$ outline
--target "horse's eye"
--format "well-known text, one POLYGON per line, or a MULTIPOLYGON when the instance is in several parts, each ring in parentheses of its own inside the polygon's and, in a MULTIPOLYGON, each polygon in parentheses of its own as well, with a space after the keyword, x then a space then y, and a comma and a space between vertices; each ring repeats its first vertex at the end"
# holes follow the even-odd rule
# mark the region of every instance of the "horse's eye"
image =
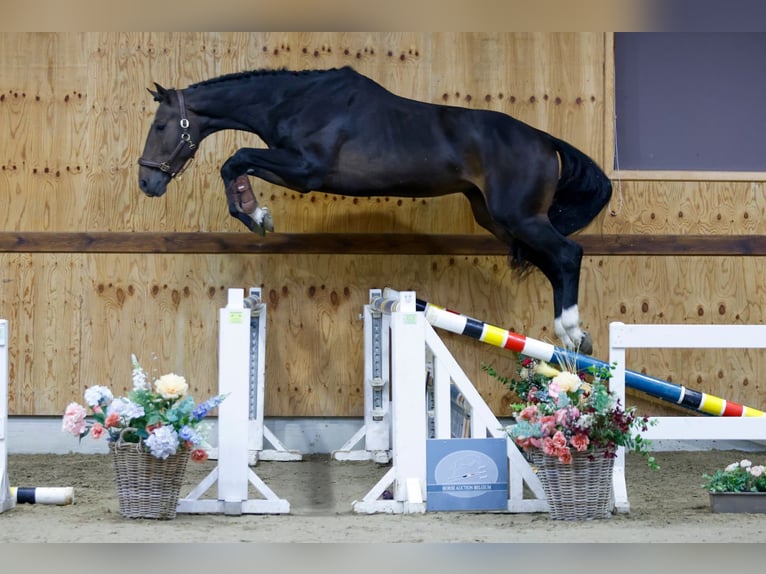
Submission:
POLYGON ((155 129, 158 131, 162 131, 165 129, 166 125, 167 124, 155 124, 155 129))

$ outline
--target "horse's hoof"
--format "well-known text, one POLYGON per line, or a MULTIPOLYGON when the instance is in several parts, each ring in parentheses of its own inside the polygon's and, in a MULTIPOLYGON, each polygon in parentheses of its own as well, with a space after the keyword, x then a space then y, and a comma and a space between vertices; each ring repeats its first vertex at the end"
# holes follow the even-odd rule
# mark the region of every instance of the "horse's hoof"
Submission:
POLYGON ((263 226, 253 222, 254 223, 250 226, 250 230, 260 236, 265 236, 266 231, 263 226))
POLYGON ((262 208, 263 213, 263 217, 261 223, 261 225, 265 231, 271 232, 275 231, 274 230, 273 220, 270 211, 266 206, 262 208))
POLYGON ((591 335, 587 332, 583 332, 583 337, 579 345, 578 353, 592 356, 593 350, 592 339, 591 335))

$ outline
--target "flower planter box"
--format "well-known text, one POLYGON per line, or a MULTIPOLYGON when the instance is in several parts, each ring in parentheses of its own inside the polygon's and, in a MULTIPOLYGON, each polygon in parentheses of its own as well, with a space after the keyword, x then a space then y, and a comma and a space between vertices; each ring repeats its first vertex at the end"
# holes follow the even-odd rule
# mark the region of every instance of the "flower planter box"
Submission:
POLYGON ((733 493, 709 493, 711 512, 718 513, 766 513, 766 493, 756 492, 733 493))

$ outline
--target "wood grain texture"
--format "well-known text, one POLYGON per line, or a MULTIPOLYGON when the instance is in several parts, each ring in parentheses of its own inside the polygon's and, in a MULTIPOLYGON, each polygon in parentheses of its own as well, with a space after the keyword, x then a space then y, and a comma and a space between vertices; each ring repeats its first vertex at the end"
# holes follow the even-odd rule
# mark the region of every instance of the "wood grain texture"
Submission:
MULTIPOLYGON (((130 353, 136 353, 155 374, 171 370, 187 375, 196 395, 215 393, 217 366, 217 310, 224 305, 228 287, 263 286, 267 306, 267 413, 271 416, 360 416, 363 406, 363 356, 361 312, 370 288, 387 286, 415 290, 420 298, 528 336, 553 343, 551 289, 539 272, 520 280, 507 268, 504 257, 473 255, 414 255, 406 257, 311 254, 6 254, 0 254, 1 278, 0 315, 9 318, 11 357, 11 414, 57 414, 91 384, 106 384, 124 392, 130 384, 130 353)), ((608 325, 612 321, 631 323, 760 323, 766 315, 764 289, 757 277, 766 271, 763 257, 654 257, 588 256, 584 262, 581 301, 582 326, 593 334, 597 358, 608 355, 608 325)), ((766 402, 759 374, 766 366, 763 352, 659 350, 629 351, 629 368, 759 408, 766 402)), ((503 416, 513 396, 482 371, 482 364, 493 364, 503 373, 514 374, 514 354, 451 333, 440 333, 458 361, 496 413, 503 416)), ((630 399, 647 408, 663 408, 638 395, 630 399)))
MULTIPOLYGON (((112 232, 70 233, 40 232, 0 232, 0 252, 52 253, 67 252, 96 253, 193 253, 313 254, 470 255, 505 255, 508 250, 506 245, 488 234, 441 234, 437 235, 404 233, 382 234, 360 233, 303 233, 293 234, 271 233, 263 237, 247 233, 162 233, 144 232, 134 233, 112 232)), ((709 256, 745 255, 754 256, 766 256, 766 237, 757 235, 577 235, 572 238, 582 245, 586 255, 678 256, 684 255, 709 256)))
MULTIPOLYGON (((302 195, 252 179, 259 202, 271 208, 278 233, 260 239, 228 216, 218 170, 238 147, 264 145, 254 135, 223 131, 205 140, 192 167, 160 198, 146 198, 137 190, 137 161, 156 107, 146 89, 155 82, 178 88, 220 74, 264 67, 321 68, 352 65, 399 95, 431 102, 503 111, 576 144, 600 163, 612 165, 613 75, 609 67, 611 36, 603 33, 314 32, 170 33, 0 33, 0 169, 0 316, 9 320, 11 359, 10 413, 14 415, 58 415, 90 385, 103 383, 123 392, 130 384, 130 352, 156 373, 173 370, 187 376, 196 397, 214 393, 217 380, 217 315, 229 287, 263 286, 267 307, 267 416, 361 416, 363 408, 362 310, 371 288, 413 289, 419 297, 509 329, 553 343, 551 288, 539 272, 520 280, 507 266, 505 247, 476 225, 463 196, 428 199, 356 198, 315 193, 302 195)), ((583 326, 593 334, 597 357, 607 356, 609 321, 664 323, 761 323, 766 321, 763 286, 766 226, 764 180, 747 175, 651 174, 651 178, 613 172, 615 194, 607 210, 576 237, 585 249, 580 304, 583 326)), ((630 351, 628 367, 759 408, 766 408, 760 375, 766 366, 760 352, 660 350, 630 351)), ((495 413, 505 417, 513 396, 481 370, 484 363, 512 375, 515 355, 447 332, 441 335, 495 413)), ((630 400, 652 413, 674 408, 631 393, 630 400)))

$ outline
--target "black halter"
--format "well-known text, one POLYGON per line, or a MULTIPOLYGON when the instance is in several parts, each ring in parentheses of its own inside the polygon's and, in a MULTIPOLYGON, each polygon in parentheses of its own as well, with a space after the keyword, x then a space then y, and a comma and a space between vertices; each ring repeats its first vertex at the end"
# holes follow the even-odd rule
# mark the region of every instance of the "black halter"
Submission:
POLYGON ((187 117, 183 94, 182 90, 174 90, 177 96, 179 106, 180 118, 179 122, 181 129, 180 140, 167 160, 163 162, 159 162, 146 159, 142 157, 138 159, 138 164, 146 167, 158 169, 167 174, 172 178, 181 174, 192 160, 197 148, 196 144, 192 140, 189 130, 190 124, 187 117), (185 146, 192 151, 192 155, 185 159, 179 157, 185 146))

